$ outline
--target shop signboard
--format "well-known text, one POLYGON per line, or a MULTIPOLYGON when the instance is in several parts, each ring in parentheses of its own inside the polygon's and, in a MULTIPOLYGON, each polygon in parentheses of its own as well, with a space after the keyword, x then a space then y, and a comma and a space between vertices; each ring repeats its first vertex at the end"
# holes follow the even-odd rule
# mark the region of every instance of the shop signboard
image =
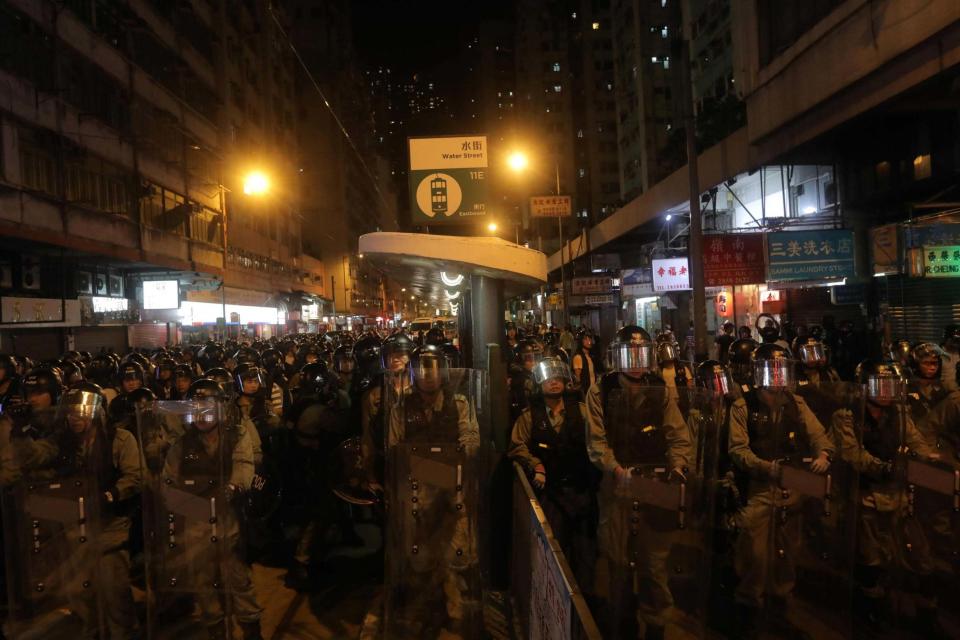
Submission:
POLYGON ((568 195, 551 195, 547 196, 535 196, 530 198, 530 216, 533 218, 551 218, 570 217, 572 214, 572 198, 568 195))
POLYGON ((571 292, 576 295, 580 295, 606 293, 612 292, 613 288, 613 278, 608 276, 598 276, 594 277, 586 277, 574 278, 571 283, 571 292))
POLYGON ((903 226, 903 237, 905 246, 909 248, 917 248, 929 246, 947 246, 960 245, 960 224, 938 223, 940 224, 919 224, 903 226))
POLYGON ((657 259, 652 260, 653 286, 655 292, 667 291, 690 290, 688 257, 657 259))
POLYGON ((469 222, 486 214, 488 152, 486 136, 478 135, 451 136, 409 139, 409 186, 412 220, 414 224, 436 224, 469 222))
POLYGON ((179 282, 176 280, 159 280, 153 281, 147 280, 142 283, 143 291, 143 309, 149 310, 178 309, 180 304, 179 295, 179 282))
POLYGON ((593 305, 602 306, 615 304, 615 296, 612 294, 602 294, 598 295, 588 295, 584 296, 584 305, 593 305))
POLYGON ((763 241, 763 233, 750 233, 748 234, 721 234, 704 236, 704 276, 705 286, 739 285, 765 283, 765 271, 763 241))
POLYGON ((855 276, 854 234, 852 230, 814 230, 810 231, 774 232, 767 234, 768 281, 800 281, 847 278, 855 276))
POLYGON ((831 303, 834 305, 857 305, 866 303, 867 291, 867 283, 855 283, 857 284, 843 285, 831 287, 831 303))
POLYGON ((900 272, 899 265, 898 253, 899 247, 898 224, 888 224, 870 230, 871 252, 874 275, 896 274, 900 272))
POLYGON ((653 282, 645 282, 647 283, 622 285, 621 290, 621 296, 625 298, 631 298, 646 297, 654 295, 653 282))
POLYGON ((637 284, 652 283, 652 273, 651 269, 647 267, 642 268, 626 269, 621 271, 620 277, 622 285, 630 285, 637 284))
POLYGON ((923 273, 924 277, 937 278, 960 278, 960 245, 939 245, 937 246, 923 246, 923 253, 924 268, 923 273))

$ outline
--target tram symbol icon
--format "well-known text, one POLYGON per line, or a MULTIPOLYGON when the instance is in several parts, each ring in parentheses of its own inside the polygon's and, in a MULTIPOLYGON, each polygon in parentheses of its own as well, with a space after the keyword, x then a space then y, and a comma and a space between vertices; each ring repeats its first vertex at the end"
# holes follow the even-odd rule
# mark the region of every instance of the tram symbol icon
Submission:
POLYGON ((444 173, 431 173, 421 180, 416 191, 416 202, 422 213, 431 218, 439 215, 445 217, 451 216, 459 210, 462 200, 462 190, 457 180, 448 174, 444 173))

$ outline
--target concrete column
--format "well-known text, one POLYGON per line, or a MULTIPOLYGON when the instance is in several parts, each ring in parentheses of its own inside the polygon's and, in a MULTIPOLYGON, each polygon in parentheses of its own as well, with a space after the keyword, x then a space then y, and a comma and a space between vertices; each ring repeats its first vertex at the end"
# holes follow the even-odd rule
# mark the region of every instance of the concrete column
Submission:
POLYGON ((473 368, 489 370, 487 359, 487 345, 493 343, 500 344, 503 332, 504 305, 503 286, 503 281, 483 276, 473 275, 471 279, 470 301, 471 309, 470 317, 471 321, 471 361, 465 364, 473 368))

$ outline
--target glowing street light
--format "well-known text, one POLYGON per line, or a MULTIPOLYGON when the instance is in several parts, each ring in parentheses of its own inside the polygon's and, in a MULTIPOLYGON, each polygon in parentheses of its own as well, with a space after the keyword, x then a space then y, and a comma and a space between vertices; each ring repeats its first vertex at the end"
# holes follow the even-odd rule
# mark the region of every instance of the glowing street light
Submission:
POLYGON ((270 189, 270 182, 266 174, 260 171, 253 171, 244 176, 243 187, 244 194, 254 196, 261 196, 266 194, 270 189))
POLYGON ((508 165, 514 172, 522 172, 529 166, 529 160, 526 154, 520 151, 515 151, 507 158, 508 165))
POLYGON ((488 231, 492 233, 496 232, 498 228, 498 225, 494 222, 490 222, 487 226, 488 231))

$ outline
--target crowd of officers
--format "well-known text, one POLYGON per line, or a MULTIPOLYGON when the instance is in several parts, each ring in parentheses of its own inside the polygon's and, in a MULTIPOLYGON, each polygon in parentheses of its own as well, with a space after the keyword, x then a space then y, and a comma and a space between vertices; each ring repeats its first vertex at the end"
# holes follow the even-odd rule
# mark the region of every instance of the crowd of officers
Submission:
POLYGON ((711 626, 731 637, 812 637, 817 626, 794 623, 804 615, 794 605, 801 536, 817 530, 819 538, 850 536, 851 544, 839 559, 824 552, 830 571, 851 576, 849 604, 842 597, 827 607, 839 612, 849 605, 850 618, 836 617, 838 635, 848 620, 858 637, 878 637, 894 628, 894 597, 911 601, 907 623, 918 638, 956 637, 957 627, 945 626, 938 597, 951 590, 943 576, 956 576, 960 534, 956 531, 957 488, 927 522, 917 522, 912 495, 908 499, 903 461, 916 458, 946 469, 946 479, 960 477, 960 394, 957 390, 960 326, 946 327, 941 344, 893 341, 885 358, 862 359, 843 376, 832 364, 831 348, 820 327, 788 337, 769 321, 755 342, 748 327, 735 338, 731 323, 717 336, 718 358, 695 364, 681 360, 681 347, 669 331, 653 337, 638 326, 623 326, 602 357, 595 348, 596 337, 588 328, 578 330, 572 354, 559 346, 559 332, 531 331, 527 339, 509 322, 504 337, 514 353, 509 383, 512 430, 510 456, 526 471, 549 521, 607 638, 663 638, 674 607, 665 531, 683 534, 676 523, 662 527, 663 511, 651 506, 656 485, 637 483, 653 464, 662 483, 685 484, 692 473, 715 475, 711 579, 708 599, 721 603, 711 626), (713 470, 704 468, 704 432, 691 421, 698 392, 721 400, 713 470), (787 489, 793 468, 830 478, 812 518, 802 490, 787 489), (597 579, 598 560, 606 560, 607 581, 597 579))
MULTIPOLYGON (((449 371, 460 367, 459 352, 439 326, 422 335, 335 332, 264 341, 212 343, 124 354, 67 352, 57 361, 34 363, 24 356, 0 355, 0 473, 8 567, 23 569, 13 549, 29 549, 32 517, 17 499, 19 486, 84 477, 95 477, 96 495, 84 496, 99 521, 85 524, 99 532, 97 549, 70 559, 70 571, 90 579, 66 586, 57 610, 83 629, 82 637, 134 638, 145 624, 134 603, 134 587, 163 594, 169 583, 151 585, 150 550, 166 525, 149 504, 169 486, 204 497, 226 495, 229 506, 211 519, 221 552, 192 559, 195 577, 209 584, 152 603, 159 616, 180 606, 197 612, 212 639, 230 637, 235 623, 246 640, 260 639, 261 608, 252 587, 251 562, 268 557, 286 564, 294 587, 309 587, 322 572, 325 551, 334 545, 364 545, 344 504, 375 504, 383 490, 388 446, 401 437, 430 441, 447 438, 472 451, 481 446, 474 410, 466 396, 444 390, 449 371), (407 423, 397 426, 383 416, 399 395, 408 399, 407 423), (344 450, 357 453, 357 469, 336 468, 344 450), (193 409, 164 412, 164 401, 188 401, 193 409)), ((946 637, 930 572, 898 554, 899 497, 891 482, 897 458, 905 451, 956 466, 960 416, 957 370, 960 327, 948 327, 942 344, 894 342, 887 359, 863 361, 845 378, 867 397, 861 427, 841 409, 825 420, 813 389, 829 390, 844 379, 831 365, 830 348, 814 334, 788 341, 778 331, 724 341, 719 358, 695 364, 682 360, 680 346, 670 332, 653 337, 638 326, 624 326, 602 355, 592 331, 539 332, 527 338, 510 322, 503 338, 510 360, 508 398, 512 428, 509 456, 525 470, 586 594, 601 614, 607 638, 663 638, 673 604, 662 523, 645 511, 631 516, 621 503, 638 484, 645 463, 655 463, 657 484, 684 484, 702 456, 703 436, 688 428, 692 390, 723 405, 717 425, 717 529, 732 533, 735 637, 755 636, 759 609, 789 606, 796 567, 770 566, 771 510, 785 508, 769 491, 785 471, 784 451, 793 451, 811 474, 826 474, 841 461, 860 474, 855 572, 858 615, 870 629, 884 625, 889 574, 913 571, 915 626, 924 637, 946 637), (607 559, 608 587, 595 593, 597 558, 607 559), (642 539, 639 554, 630 536, 642 539)), ((30 615, 39 598, 30 577, 7 572, 8 622, 30 615)), ((446 628, 458 628, 463 593, 454 560, 442 572, 446 628)), ((207 535, 205 529, 182 534, 186 540, 207 535)), ((943 535, 955 536, 947 517, 943 535)), ((776 542, 790 554, 791 540, 776 542)))

